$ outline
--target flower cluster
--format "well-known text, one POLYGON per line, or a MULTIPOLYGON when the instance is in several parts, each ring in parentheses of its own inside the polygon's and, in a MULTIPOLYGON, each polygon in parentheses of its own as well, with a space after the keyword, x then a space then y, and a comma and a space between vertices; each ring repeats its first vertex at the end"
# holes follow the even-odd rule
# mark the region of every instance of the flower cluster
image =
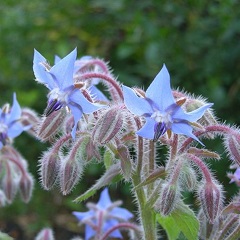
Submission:
MULTIPOLYGON (((127 229, 133 239, 158 239, 158 224, 170 239, 177 239, 181 233, 187 239, 240 239, 239 209, 240 197, 239 193, 226 203, 224 197, 224 188, 220 183, 208 164, 211 159, 221 160, 220 155, 205 146, 205 139, 212 140, 220 136, 227 153, 236 171, 235 173, 228 173, 228 177, 239 186, 240 152, 240 128, 229 126, 220 122, 213 113, 211 104, 201 97, 196 97, 181 91, 171 89, 170 75, 165 64, 146 91, 136 87, 132 88, 120 84, 113 75, 107 63, 100 59, 88 56, 77 59, 77 50, 75 49, 63 58, 56 56, 54 65, 50 66, 46 59, 36 50, 34 52, 33 69, 36 81, 45 85, 49 89, 47 106, 43 116, 39 117, 29 109, 21 111, 14 94, 14 102, 11 109, 7 106, 2 108, 0 114, 0 132, 1 166, 4 170, 1 181, 0 201, 5 195, 9 201, 14 197, 18 185, 25 202, 29 200, 33 181, 26 169, 26 163, 11 145, 12 139, 25 130, 42 141, 48 141, 51 145, 42 155, 39 161, 41 185, 48 191, 58 184, 63 195, 70 194, 81 180, 85 167, 96 162, 105 167, 105 172, 90 189, 76 198, 76 204, 91 197, 99 190, 104 188, 97 204, 87 203, 88 212, 72 212, 81 224, 85 224, 85 239, 123 238, 120 229, 127 229), (137 208, 138 224, 129 222, 135 216, 126 209, 120 207, 121 201, 112 202, 109 196, 107 185, 128 182, 137 208), (184 201, 185 192, 193 192, 199 204, 197 215, 184 201)), ((39 233, 36 239, 54 239, 53 230, 46 228, 39 233)))

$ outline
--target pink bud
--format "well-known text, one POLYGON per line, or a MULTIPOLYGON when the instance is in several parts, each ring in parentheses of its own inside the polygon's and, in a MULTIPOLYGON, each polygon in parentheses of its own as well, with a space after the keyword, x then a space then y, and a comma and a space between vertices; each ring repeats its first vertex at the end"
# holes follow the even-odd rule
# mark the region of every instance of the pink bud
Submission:
POLYGON ((88 161, 93 160, 91 159, 100 160, 101 158, 101 157, 98 147, 95 145, 90 137, 86 138, 86 140, 87 140, 85 149, 86 159, 88 161))
POLYGON ((8 202, 11 203, 13 200, 17 192, 18 188, 18 184, 19 180, 13 175, 13 171, 9 163, 6 163, 6 172, 2 180, 2 189, 6 197, 8 202))
POLYGON ((63 195, 66 195, 71 192, 71 191, 78 182, 80 178, 83 171, 83 167, 81 161, 81 159, 78 159, 74 157, 70 155, 71 156, 67 156, 65 160, 64 158, 61 162, 60 171, 60 185, 63 195))
POLYGON ((166 183, 164 184, 163 184, 159 199, 156 205, 156 208, 159 209, 160 213, 165 216, 170 214, 175 208, 179 199, 179 192, 178 187, 176 184, 166 183))
POLYGON ((93 130, 93 140, 102 144, 107 143, 111 140, 119 133, 123 126, 124 121, 123 120, 124 117, 122 111, 124 110, 119 107, 120 106, 115 106, 106 111, 99 119, 96 124, 93 130))
POLYGON ((41 230, 35 238, 35 240, 53 240, 55 239, 54 236, 52 229, 48 228, 45 228, 41 230))
POLYGON ((121 163, 121 167, 123 174, 123 175, 127 181, 130 179, 132 170, 131 160, 128 148, 127 147, 123 145, 119 145, 117 148, 117 157, 120 159, 121 163))
POLYGON ((238 164, 240 167, 240 143, 239 143, 234 135, 229 134, 227 138, 225 140, 225 145, 228 152, 232 160, 238 164))
POLYGON ((23 174, 19 182, 19 189, 21 196, 22 200, 26 203, 28 203, 31 198, 32 194, 33 186, 34 181, 32 176, 29 174, 23 174))
POLYGON ((48 190, 52 188, 56 181, 58 176, 58 174, 60 167, 60 158, 58 154, 58 152, 56 152, 54 148, 53 149, 47 152, 46 151, 40 161, 40 168, 41 182, 44 189, 48 190))
POLYGON ((53 135, 55 135, 62 125, 62 124, 64 121, 66 114, 66 113, 65 109, 60 109, 62 110, 55 111, 52 113, 47 117, 43 117, 43 119, 40 125, 38 132, 38 136, 42 141, 46 141, 50 139, 53 135))
POLYGON ((212 224, 219 216, 222 206, 222 200, 223 198, 222 193, 222 189, 221 185, 217 184, 213 182, 207 182, 200 188, 199 192, 199 196, 203 211, 205 215, 212 224))
POLYGON ((195 188, 197 184, 197 180, 196 173, 193 168, 184 164, 181 170, 180 181, 181 182, 181 186, 184 190, 189 191, 193 191, 195 188))

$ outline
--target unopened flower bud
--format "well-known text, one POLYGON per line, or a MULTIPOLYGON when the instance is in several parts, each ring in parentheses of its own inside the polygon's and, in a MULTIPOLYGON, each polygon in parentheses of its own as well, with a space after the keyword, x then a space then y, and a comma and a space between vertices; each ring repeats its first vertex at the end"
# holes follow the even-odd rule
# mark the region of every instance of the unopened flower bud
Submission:
POLYGON ((65 109, 62 109, 58 111, 55 111, 47 117, 44 117, 42 123, 40 123, 40 126, 38 132, 38 136, 42 141, 46 141, 54 135, 56 134, 56 133, 60 128, 61 127, 66 115, 66 113, 65 109))
POLYGON ((159 199, 156 205, 156 208, 159 209, 160 213, 165 216, 170 214, 175 208, 179 199, 179 190, 177 184, 166 183, 164 184, 163 184, 159 199))
POLYGON ((40 161, 40 168, 41 182, 43 187, 47 190, 51 189, 55 183, 57 179, 59 170, 60 168, 60 158, 57 151, 56 153, 54 150, 54 149, 47 152, 46 151, 40 161))
POLYGON ((229 134, 229 136, 225 139, 225 143, 224 141, 227 150, 232 160, 238 164, 239 167, 240 165, 240 143, 239 143, 234 135, 229 134))
POLYGON ((88 137, 86 137, 84 141, 85 143, 85 148, 83 154, 85 158, 86 156, 86 160, 89 161, 94 159, 96 160, 100 160, 101 158, 101 156, 97 146, 93 143, 92 138, 88 137))
POLYGON ((182 167, 181 172, 180 178, 181 182, 181 186, 184 190, 189 191, 193 191, 195 188, 197 184, 197 182, 196 173, 192 167, 188 166, 186 164, 182 167))
POLYGON ((127 147, 123 145, 119 145, 117 148, 118 153, 117 156, 120 159, 121 163, 121 168, 124 176, 127 181, 130 179, 131 175, 132 168, 130 155, 129 152, 128 148, 127 147))
POLYGON ((2 180, 2 189, 6 197, 8 202, 11 203, 13 200, 17 192, 18 188, 18 184, 19 180, 18 179, 14 177, 11 167, 8 163, 5 175, 2 180))
POLYGON ((33 185, 34 181, 32 176, 29 174, 23 174, 19 182, 19 189, 22 200, 26 203, 28 203, 30 200, 32 195, 33 185))
POLYGON ((41 230, 35 238, 35 240, 53 240, 55 239, 54 236, 52 229, 48 228, 45 228, 41 230))
POLYGON ((124 117, 122 111, 118 106, 111 108, 105 112, 97 122, 93 130, 93 140, 102 144, 107 143, 111 140, 119 133, 123 126, 124 120, 123 122, 124 117))
POLYGON ((77 155, 74 156, 70 153, 66 158, 61 161, 60 172, 60 185, 63 195, 66 195, 71 192, 71 191, 78 182, 80 178, 83 171, 83 166, 82 159, 77 158, 77 155))
POLYGON ((204 213, 208 220, 212 223, 217 219, 221 210, 222 204, 222 198, 223 198, 222 194, 222 190, 221 185, 219 185, 213 182, 207 182, 200 188, 199 193, 199 197, 202 207, 204 213))

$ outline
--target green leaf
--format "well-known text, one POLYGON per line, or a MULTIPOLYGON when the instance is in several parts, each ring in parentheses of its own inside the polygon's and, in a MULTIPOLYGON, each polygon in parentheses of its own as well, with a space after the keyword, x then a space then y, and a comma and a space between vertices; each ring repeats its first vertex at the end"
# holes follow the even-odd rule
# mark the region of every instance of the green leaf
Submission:
POLYGON ((100 179, 98 179, 96 183, 88 190, 86 192, 75 199, 74 202, 79 202, 83 201, 87 199, 95 194, 97 190, 109 184, 117 182, 121 180, 120 170, 120 168, 121 170, 119 162, 118 164, 113 165, 106 170, 106 171, 100 179))
POLYGON ((171 215, 165 217, 160 215, 161 214, 157 214, 157 220, 159 223, 165 230, 168 236, 169 240, 176 240, 181 231, 187 239, 196 240, 198 239, 199 223, 193 211, 186 205, 182 203, 181 203, 179 207, 172 212, 171 215))

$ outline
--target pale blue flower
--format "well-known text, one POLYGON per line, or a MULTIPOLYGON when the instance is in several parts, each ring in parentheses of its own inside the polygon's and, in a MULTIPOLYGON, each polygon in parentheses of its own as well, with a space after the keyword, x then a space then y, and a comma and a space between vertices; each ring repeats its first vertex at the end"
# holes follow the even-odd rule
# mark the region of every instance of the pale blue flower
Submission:
POLYGON ((206 109, 210 108, 214 104, 207 104, 191 112, 184 112, 181 107, 177 105, 172 93, 170 85, 170 76, 167 69, 164 64, 163 67, 150 85, 146 91, 145 97, 138 97, 134 91, 130 87, 123 86, 124 102, 129 111, 138 116, 144 116, 146 120, 145 124, 137 133, 138 135, 148 139, 152 139, 156 142, 160 136, 162 136, 167 130, 171 130, 174 133, 178 134, 182 134, 192 138, 200 142, 198 138, 192 133, 192 128, 191 123, 196 121, 202 117, 206 109))
MULTIPOLYGON (((121 221, 127 221, 133 217, 133 214, 131 213, 126 209, 118 207, 121 203, 119 202, 111 202, 107 188, 105 188, 102 192, 100 196, 100 198, 97 204, 90 203, 92 204, 86 205, 89 207, 90 211, 86 212, 73 212, 74 216, 78 219, 80 223, 82 223, 86 224, 85 233, 85 239, 87 240, 96 235, 96 232, 94 228, 93 230, 93 226, 97 226, 101 225, 102 226, 101 233, 105 233, 110 229, 115 226, 121 221), (98 222, 101 221, 103 222, 98 222)), ((118 238, 122 238, 121 232, 117 229, 116 228, 109 236, 109 237, 118 238)))
POLYGON ((103 107, 103 106, 88 101, 81 92, 80 90, 74 87, 74 82, 73 78, 76 58, 77 54, 77 50, 75 48, 72 52, 62 59, 55 60, 56 64, 52 67, 49 66, 45 58, 36 50, 34 52, 33 70, 37 81, 45 85, 50 91, 48 95, 48 105, 46 111, 46 116, 50 115, 54 111, 56 111, 64 107, 68 107, 73 115, 75 124, 72 130, 72 137, 75 138, 76 130, 78 122, 81 118, 83 113, 89 114, 103 107))
POLYGON ((1 109, 0 107, 0 149, 5 145, 12 139, 20 135, 24 130, 28 130, 31 126, 23 126, 21 122, 21 109, 16 97, 16 95, 14 92, 13 97, 13 104, 11 108, 12 109, 1 109))

